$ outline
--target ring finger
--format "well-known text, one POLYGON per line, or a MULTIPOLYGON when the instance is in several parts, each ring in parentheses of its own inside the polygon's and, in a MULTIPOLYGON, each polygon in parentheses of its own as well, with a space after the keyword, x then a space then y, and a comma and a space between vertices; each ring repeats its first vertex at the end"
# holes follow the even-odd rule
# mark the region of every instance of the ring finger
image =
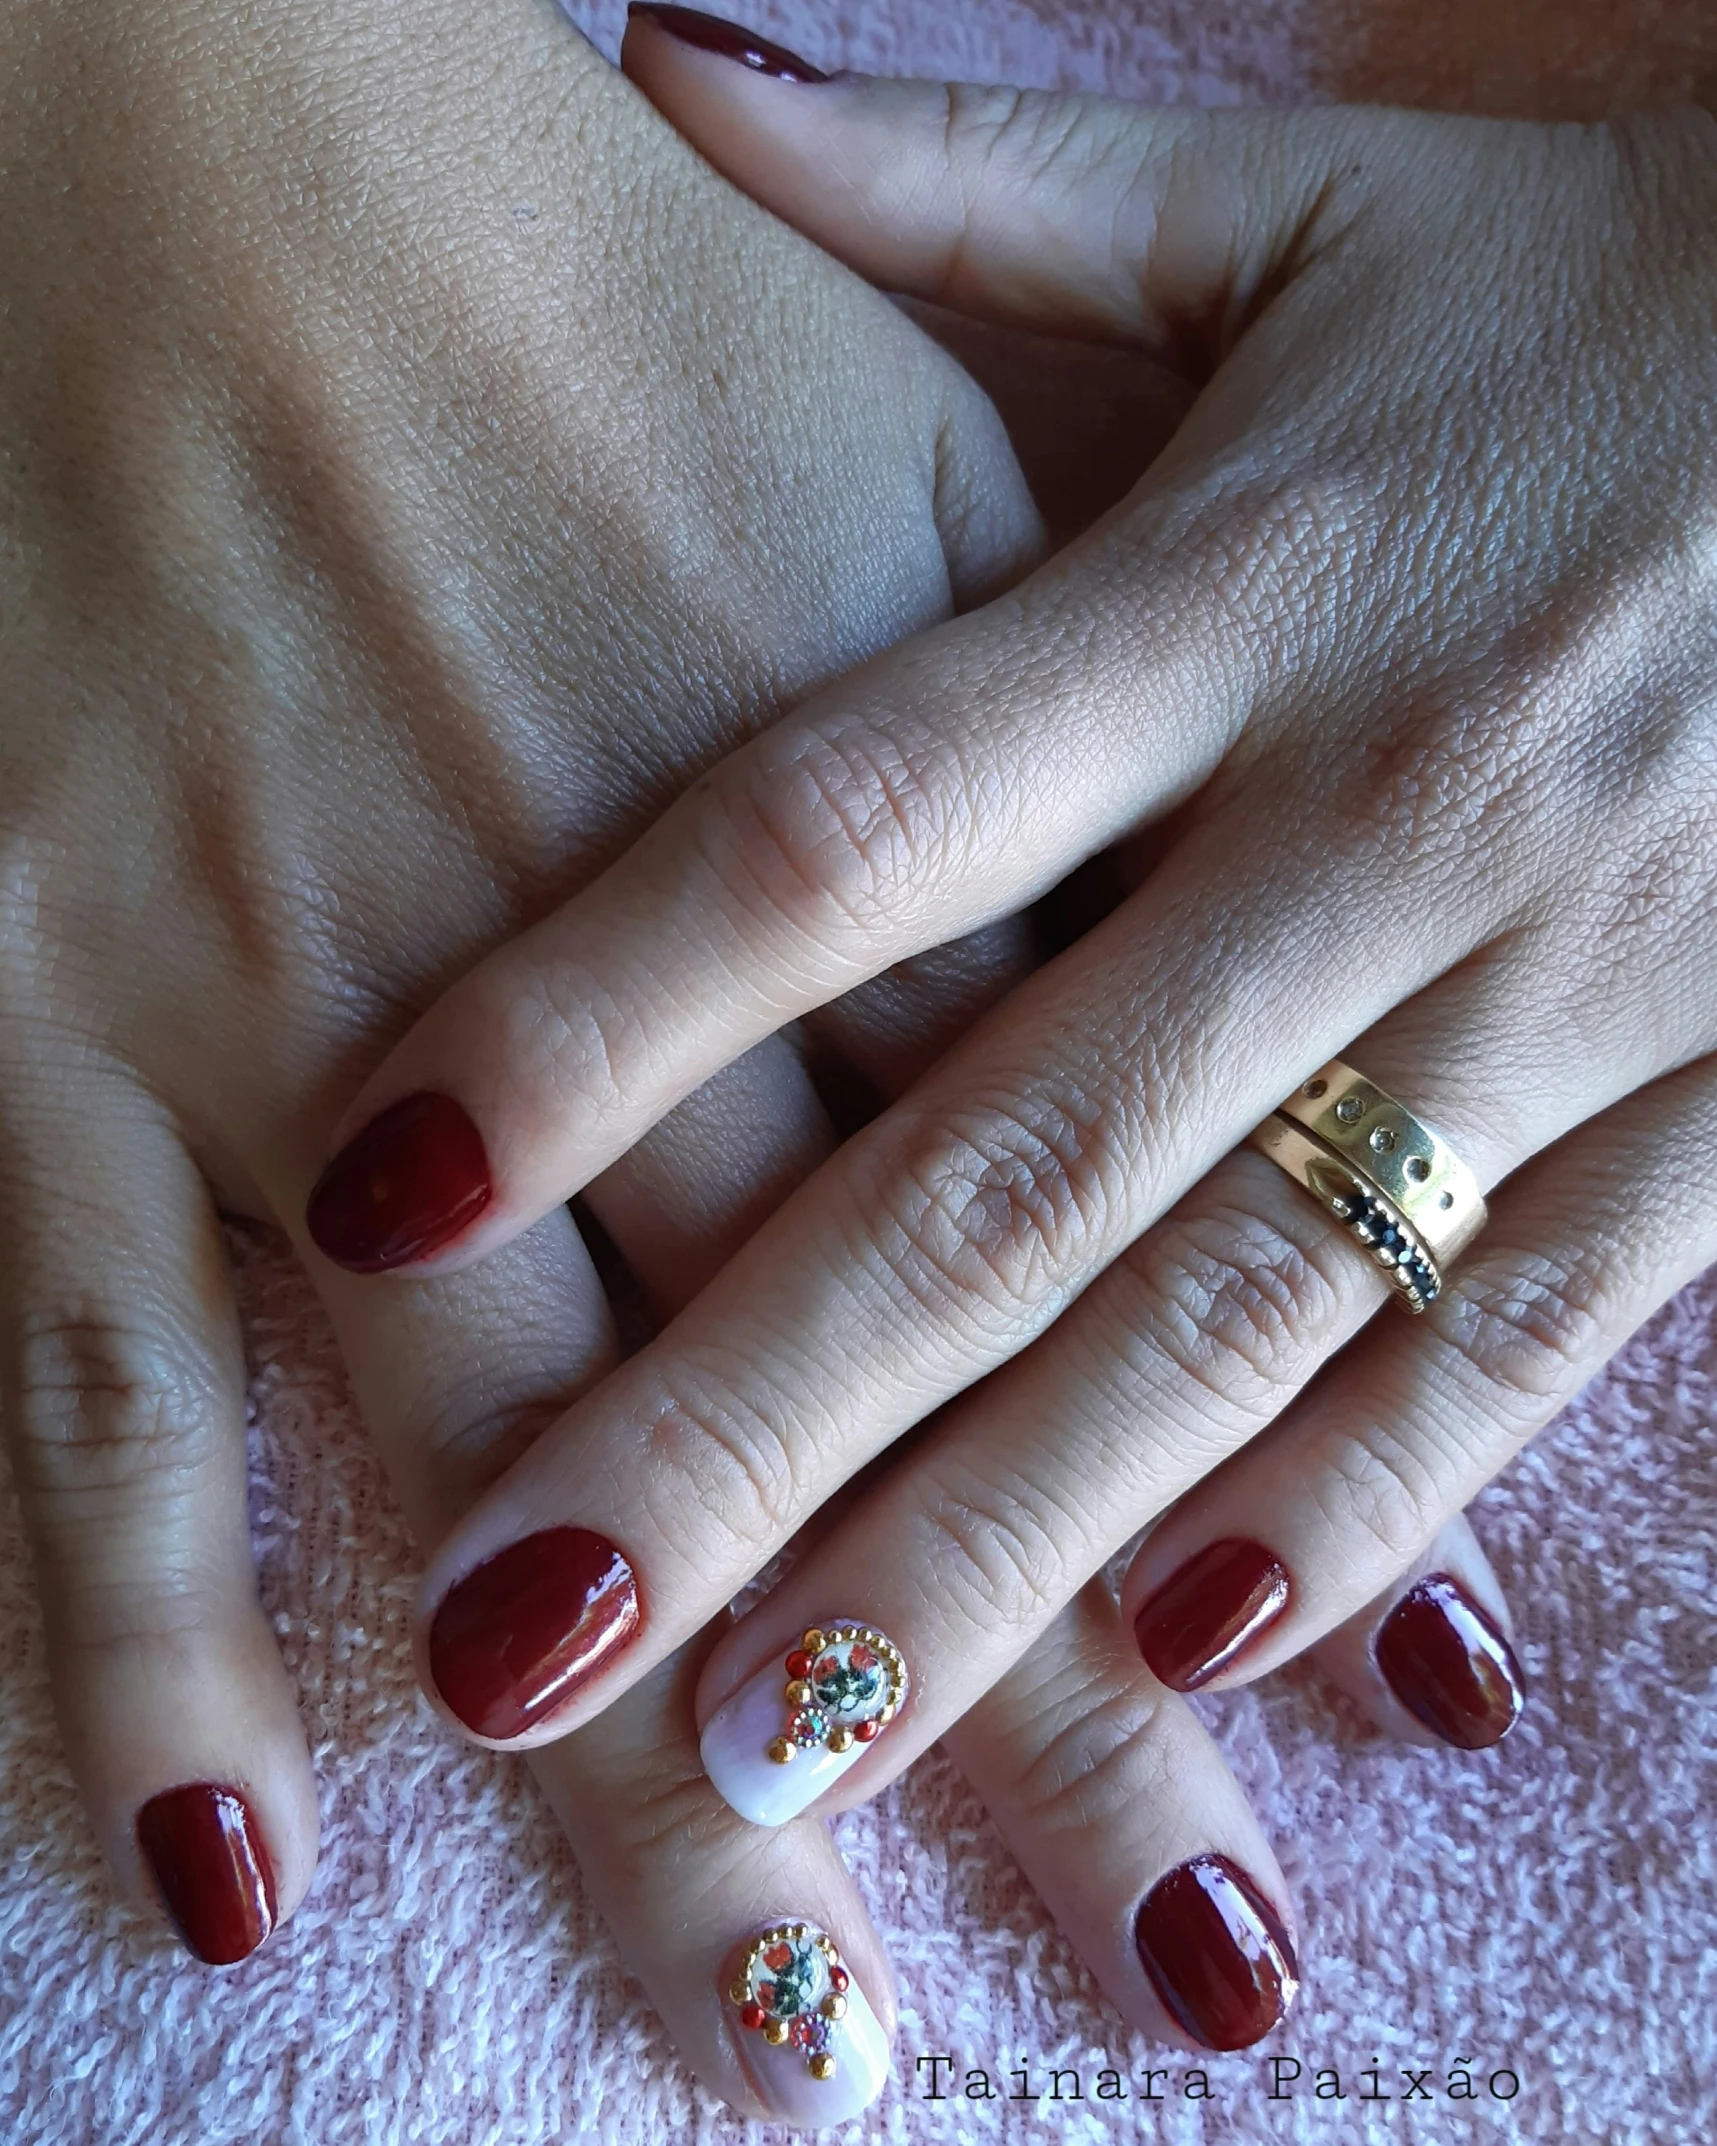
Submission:
MULTIPOLYGON (((889 1474, 825 1541, 813 1572, 792 1574, 713 1654, 698 1695, 706 1765, 734 1806, 760 1823, 777 1822, 822 1797, 872 1793, 1008 1668, 1063 1602, 1128 1537, 1264 1428, 1376 1309, 1387 1285, 1346 1229, 1263 1155, 1239 1149, 1136 1245, 1025 1356, 949 1407, 906 1466, 889 1474), (819 1632, 838 1655, 851 1623, 885 1635, 910 1671, 911 1697, 884 1711, 878 1750, 809 1739, 798 1757, 799 1717, 782 1704, 786 1681, 818 1683, 806 1633, 819 1632)), ((1284 1629, 1258 1666, 1285 1659, 1384 1587, 1514 1448, 1519 1435, 1496 1453, 1457 1445, 1465 1465, 1445 1470, 1439 1496, 1419 1501, 1414 1532, 1384 1549, 1317 1522, 1322 1505, 1341 1511, 1341 1458, 1349 1459, 1349 1531, 1358 1536, 1366 1480, 1337 1436, 1337 1462, 1320 1476, 1297 1446, 1281 1447, 1259 1495, 1241 1494, 1249 1526, 1213 1527, 1207 1510, 1170 1545, 1150 1537, 1138 1567, 1170 1591, 1131 1584, 1128 1599, 1153 1668, 1177 1685, 1203 1683, 1281 1614, 1296 1585, 1329 1609, 1284 1629), (1264 1547, 1296 1516, 1319 1538, 1296 1569, 1264 1547), (1202 1561, 1178 1584, 1168 1578, 1194 1547, 1202 1561)), ((1489 1180, 1571 1106, 1545 1081, 1501 1107, 1485 1068, 1503 1065, 1522 992, 1518 958, 1470 964, 1362 1041, 1368 1064, 1404 1070, 1433 1034, 1457 1038, 1440 1115, 1489 1180)), ((1655 1274, 1642 1297, 1625 1293, 1614 1320, 1594 1327, 1530 1422, 1535 1428, 1657 1300, 1655 1274)), ((1365 1346, 1400 1364, 1437 1349, 1440 1321, 1391 1319, 1365 1346)), ((1663 1240, 1685 1262, 1689 1233, 1672 1228, 1663 1240)), ((865 1638, 888 1671, 894 1657, 865 1638)), ((1572 1180, 1548 1157, 1553 1182, 1572 1180)))

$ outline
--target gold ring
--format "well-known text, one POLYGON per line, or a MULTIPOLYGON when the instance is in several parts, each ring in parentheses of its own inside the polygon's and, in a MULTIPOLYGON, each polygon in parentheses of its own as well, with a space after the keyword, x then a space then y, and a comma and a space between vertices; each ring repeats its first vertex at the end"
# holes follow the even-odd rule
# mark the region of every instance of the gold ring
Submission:
POLYGON ((1408 1310, 1422 1314, 1441 1292, 1446 1269, 1482 1229, 1488 1212, 1476 1177, 1440 1137, 1400 1103, 1345 1063, 1332 1059, 1249 1135, 1251 1143, 1285 1170, 1339 1220, 1382 1267, 1408 1310))

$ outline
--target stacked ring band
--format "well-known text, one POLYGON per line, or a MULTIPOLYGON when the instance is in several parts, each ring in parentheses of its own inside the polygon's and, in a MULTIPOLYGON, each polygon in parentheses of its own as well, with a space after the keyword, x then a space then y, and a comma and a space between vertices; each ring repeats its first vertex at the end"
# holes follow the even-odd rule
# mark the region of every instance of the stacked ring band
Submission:
POLYGON ((1476 1177, 1437 1134, 1387 1093, 1342 1061, 1330 1061, 1250 1134, 1251 1143, 1305 1187, 1379 1263, 1407 1310, 1422 1314, 1442 1291, 1446 1269, 1483 1227, 1487 1210, 1476 1177))

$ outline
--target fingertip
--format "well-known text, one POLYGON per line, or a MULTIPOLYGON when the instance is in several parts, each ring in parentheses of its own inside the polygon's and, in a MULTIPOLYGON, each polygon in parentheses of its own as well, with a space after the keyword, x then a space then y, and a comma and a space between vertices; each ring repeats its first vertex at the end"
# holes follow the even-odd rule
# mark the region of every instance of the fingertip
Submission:
POLYGON ((1318 1670, 1355 1702, 1378 1728, 1398 1741, 1433 1749, 1479 1751, 1499 1745, 1517 1726, 1528 1701, 1527 1681, 1513 1642, 1513 1623, 1505 1595, 1464 1514, 1445 1525, 1429 1548, 1388 1587, 1312 1648, 1318 1670))

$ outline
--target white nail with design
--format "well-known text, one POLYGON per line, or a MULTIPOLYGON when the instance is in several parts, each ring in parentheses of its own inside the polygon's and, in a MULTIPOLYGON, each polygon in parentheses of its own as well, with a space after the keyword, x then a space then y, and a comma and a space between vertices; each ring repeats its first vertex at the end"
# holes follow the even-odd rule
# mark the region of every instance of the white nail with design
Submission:
POLYGON ((711 1717, 702 1734, 700 1750, 707 1777, 734 1810, 753 1823, 774 1827, 796 1817, 855 1765, 900 1710, 909 1684, 902 1654, 884 1634, 865 1624, 842 1621, 808 1629, 783 1661, 772 1662, 750 1679, 711 1717))
POLYGON ((814 1924, 793 1921, 770 1928, 752 1940, 726 1993, 738 2018, 740 2055, 759 2095, 772 2112, 791 2123, 812 2128, 841 2123, 868 2107, 888 2080, 890 2047, 879 2021, 847 1969, 834 1942, 814 1924))

